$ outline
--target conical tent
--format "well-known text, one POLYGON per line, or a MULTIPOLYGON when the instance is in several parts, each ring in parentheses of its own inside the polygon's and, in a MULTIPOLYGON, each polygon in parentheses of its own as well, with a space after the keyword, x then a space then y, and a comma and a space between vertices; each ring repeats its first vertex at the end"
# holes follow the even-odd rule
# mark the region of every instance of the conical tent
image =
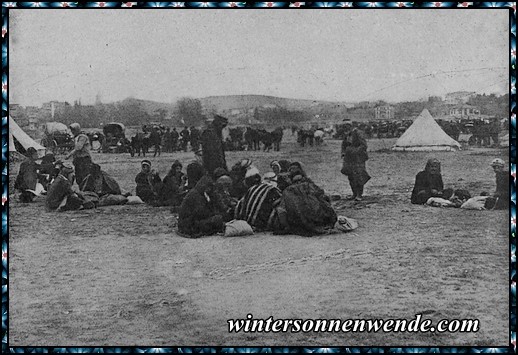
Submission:
POLYGON ((461 148, 461 145, 455 140, 446 134, 436 121, 433 118, 427 109, 424 109, 409 128, 405 131, 392 148, 392 150, 401 151, 449 151, 461 148))
MULTIPOLYGON (((9 115, 9 152, 17 152, 15 142, 19 143, 20 146, 25 150, 27 150, 30 146, 36 149, 39 157, 42 157, 45 153, 46 148, 36 142, 20 128, 16 122, 9 115)), ((20 153, 25 154, 25 151, 19 152, 20 153)))

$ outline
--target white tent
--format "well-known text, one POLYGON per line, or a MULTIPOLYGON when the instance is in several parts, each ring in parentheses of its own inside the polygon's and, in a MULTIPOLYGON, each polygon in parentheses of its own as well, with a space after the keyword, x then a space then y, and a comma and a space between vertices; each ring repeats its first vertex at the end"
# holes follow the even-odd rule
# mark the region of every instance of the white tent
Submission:
POLYGON ((427 109, 424 109, 409 128, 405 131, 392 148, 392 150, 401 151, 449 151, 461 148, 461 145, 455 140, 446 134, 439 125, 433 118, 427 109))
MULTIPOLYGON (((9 152, 17 152, 15 141, 21 145, 25 150, 31 147, 35 148, 38 152, 38 156, 41 157, 45 154, 45 147, 44 147, 36 142, 28 135, 21 129, 11 116, 9 116, 9 152)), ((18 152, 21 153, 26 153, 24 152, 18 152)))

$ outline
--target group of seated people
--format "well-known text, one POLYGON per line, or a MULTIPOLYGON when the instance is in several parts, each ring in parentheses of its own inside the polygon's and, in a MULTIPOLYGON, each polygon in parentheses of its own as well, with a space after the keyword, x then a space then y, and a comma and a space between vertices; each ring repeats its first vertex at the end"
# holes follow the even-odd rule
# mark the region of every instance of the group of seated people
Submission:
POLYGON ((37 196, 46 194, 46 206, 48 210, 56 210, 61 211, 93 208, 100 205, 121 204, 127 201, 128 193, 123 194, 119 185, 110 175, 103 171, 98 164, 92 163, 88 174, 82 181, 77 181, 79 191, 72 188, 75 181, 74 169, 65 165, 62 161, 57 160, 53 154, 49 153, 41 159, 41 163, 37 163, 38 155, 34 148, 30 147, 27 151, 27 158, 21 163, 14 187, 21 192, 20 197, 21 202, 31 202, 37 196))
POLYGON ((488 209, 501 210, 509 208, 508 202, 509 198, 509 172, 505 170, 505 162, 501 159, 497 158, 492 161, 491 166, 495 172, 496 182, 496 191, 493 195, 483 192, 478 196, 472 198, 471 194, 466 189, 460 189, 444 188, 441 171, 441 164, 439 160, 433 158, 428 160, 424 170, 420 172, 416 175, 415 182, 411 197, 411 204, 425 204, 434 206, 449 207, 459 207, 466 208, 480 204, 480 209, 488 209))
MULTIPOLYGON (((244 220, 256 231, 272 231, 277 234, 315 235, 324 233, 335 226, 337 217, 330 203, 329 197, 306 174, 300 163, 285 160, 271 161, 271 170, 262 176, 250 159, 243 159, 232 166, 230 171, 219 167, 211 174, 207 173, 199 161, 190 162, 183 174, 181 163, 176 159, 163 180, 152 168, 149 160, 141 161, 141 170, 136 177, 136 194, 141 200, 154 206, 171 206, 173 211, 179 213, 178 232, 184 236, 195 237, 222 232, 226 223, 232 220, 244 220)), ((78 183, 79 191, 72 189, 74 182, 74 170, 56 159, 51 153, 43 157, 40 164, 36 163, 38 156, 36 150, 30 147, 27 151, 27 158, 21 165, 14 187, 21 191, 21 202, 30 202, 37 194, 39 184, 46 193, 46 205, 49 210, 71 210, 92 208, 101 205, 126 203, 129 193, 123 193, 118 183, 97 164, 91 164, 89 173, 84 180, 78 183)), ((441 171, 441 163, 436 159, 429 159, 425 169, 417 174, 410 203, 460 207, 472 198, 468 190, 444 188, 441 171)), ((508 209, 509 175, 503 160, 495 158, 491 164, 496 176, 496 193, 491 195, 482 192, 483 209, 508 209)))
POLYGON ((221 168, 216 169, 212 175, 204 174, 184 198, 178 210, 178 233, 191 238, 223 232, 226 223, 234 219, 246 221, 255 231, 271 231, 277 234, 297 234, 307 236, 322 234, 333 228, 337 220, 336 214, 331 206, 329 197, 325 195, 324 191, 308 178, 299 162, 275 161, 271 163, 272 171, 264 175, 268 178, 263 179, 259 171, 248 158, 235 164, 229 172, 221 168))

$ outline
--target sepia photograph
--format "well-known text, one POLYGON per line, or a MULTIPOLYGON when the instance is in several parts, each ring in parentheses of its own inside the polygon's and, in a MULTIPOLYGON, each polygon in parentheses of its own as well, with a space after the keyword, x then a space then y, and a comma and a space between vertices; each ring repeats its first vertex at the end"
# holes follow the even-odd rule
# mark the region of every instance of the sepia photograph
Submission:
POLYGON ((133 9, 10 9, 8 39, 8 160, 9 196, 8 229, 8 343, 10 347, 194 346, 199 347, 351 346, 412 347, 510 347, 509 98, 510 9, 133 9))

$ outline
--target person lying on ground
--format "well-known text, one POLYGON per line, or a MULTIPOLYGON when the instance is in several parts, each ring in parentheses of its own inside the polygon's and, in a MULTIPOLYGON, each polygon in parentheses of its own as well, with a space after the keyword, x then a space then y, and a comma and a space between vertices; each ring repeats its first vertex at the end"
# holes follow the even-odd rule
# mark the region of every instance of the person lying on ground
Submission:
POLYGON ((300 163, 295 162, 290 165, 290 176, 291 184, 284 188, 279 204, 275 211, 276 217, 272 218, 276 233, 283 234, 294 234, 306 236, 312 236, 318 234, 323 234, 334 227, 337 220, 337 216, 330 203, 329 198, 325 195, 324 190, 319 187, 307 177, 300 163))
POLYGON ((136 195, 141 198, 144 202, 148 203, 152 203, 156 202, 160 188, 161 188, 162 182, 157 172, 151 169, 151 162, 148 160, 143 160, 141 163, 141 172, 138 173, 135 179, 136 185, 136 195))
POLYGON ((238 201, 235 212, 235 219, 243 220, 247 221, 249 225, 253 227, 255 231, 262 231, 270 229, 268 223, 274 209, 278 204, 280 200, 281 194, 280 190, 276 187, 261 181, 261 177, 258 170, 255 168, 249 170, 245 178, 245 184, 247 185, 248 189, 245 195, 238 201))
POLYGON ((20 197, 20 201, 24 203, 28 203, 33 201, 35 195, 32 191, 36 191, 36 187, 39 182, 40 176, 38 170, 40 166, 35 162, 38 158, 38 154, 35 148, 29 147, 26 152, 27 157, 20 165, 19 172, 15 181, 14 187, 21 192, 20 197))
POLYGON ((102 171, 100 165, 92 163, 90 168, 90 172, 80 185, 80 191, 87 191, 96 193, 100 197, 107 195, 122 195, 121 190, 119 185, 115 179, 110 176, 104 171, 102 171))
POLYGON ((415 182, 411 197, 411 204, 425 204, 430 197, 439 197, 444 199, 448 199, 452 196, 453 192, 451 189, 444 190, 444 187, 441 172, 441 165, 440 161, 434 158, 428 160, 424 170, 420 172, 416 175, 415 182))
POLYGON ((215 234, 224 231, 225 222, 223 216, 217 213, 217 209, 214 203, 214 183, 211 177, 205 174, 198 182, 194 188, 189 191, 183 200, 179 209, 178 224, 178 231, 179 235, 191 238, 197 238, 203 236, 215 234))

